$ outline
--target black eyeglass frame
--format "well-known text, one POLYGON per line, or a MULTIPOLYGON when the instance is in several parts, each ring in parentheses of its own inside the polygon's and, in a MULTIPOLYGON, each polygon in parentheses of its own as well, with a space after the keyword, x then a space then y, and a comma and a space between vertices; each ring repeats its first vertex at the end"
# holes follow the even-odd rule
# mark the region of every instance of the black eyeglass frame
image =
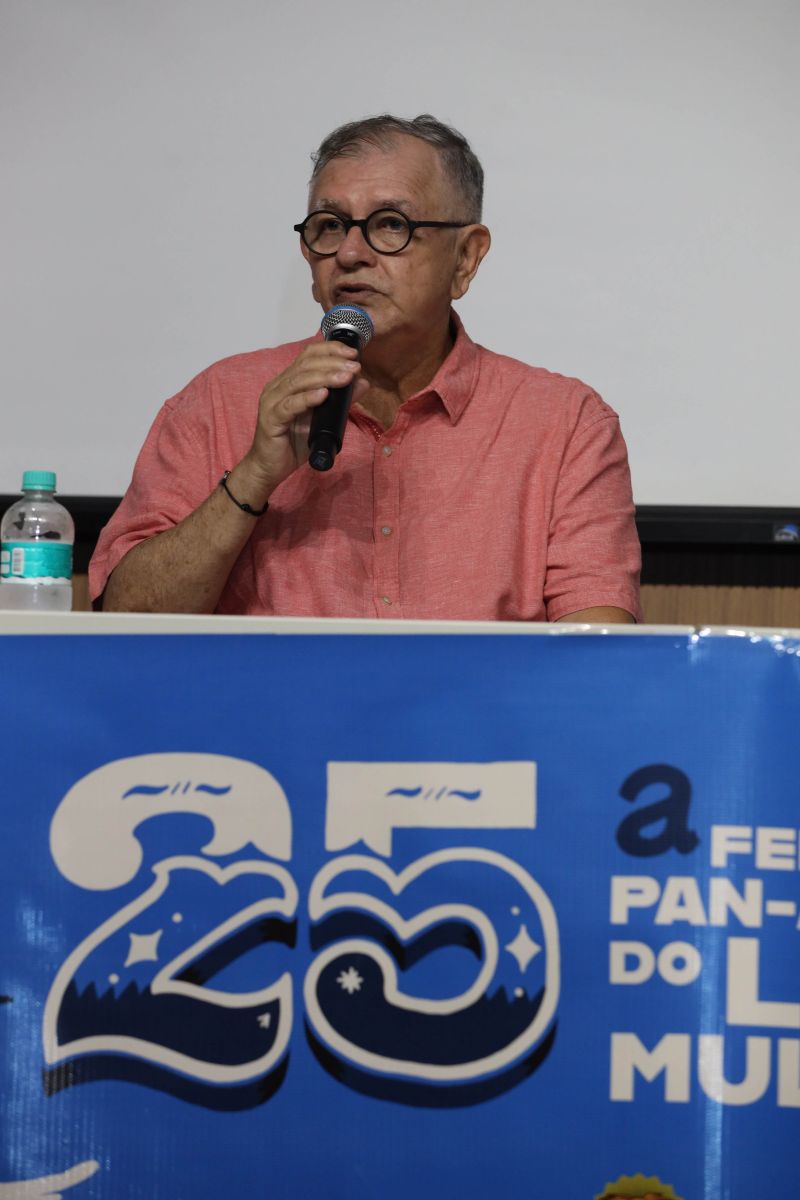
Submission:
POLYGON ((299 233, 308 250, 319 257, 332 257, 337 253, 339 248, 329 252, 321 252, 310 245, 306 238, 305 232, 308 222, 314 217, 321 214, 327 214, 340 220, 344 228, 343 243, 346 239, 352 227, 358 227, 368 245, 377 253, 390 256, 400 253, 407 248, 412 239, 414 232, 419 228, 464 228, 474 222, 418 221, 412 220, 400 211, 389 208, 376 209, 364 219, 347 218, 331 209, 315 210, 308 214, 304 221, 293 226, 293 230, 299 233), (368 224, 373 218, 382 213, 389 213, 401 218, 408 226, 408 236, 403 245, 394 250, 383 250, 375 246, 369 237, 368 224))

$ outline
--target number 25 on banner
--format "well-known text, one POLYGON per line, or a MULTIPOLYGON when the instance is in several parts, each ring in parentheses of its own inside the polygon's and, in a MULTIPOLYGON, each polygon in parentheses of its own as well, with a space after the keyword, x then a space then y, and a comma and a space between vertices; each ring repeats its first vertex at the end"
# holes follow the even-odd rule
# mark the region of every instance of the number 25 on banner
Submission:
MULTIPOLYGON (((63 877, 90 893, 125 889, 125 902, 84 937, 58 970, 45 1005, 43 1036, 49 1091, 92 1079, 117 1078, 154 1086, 214 1108, 241 1108, 265 1101, 284 1081, 294 1014, 292 959, 296 957, 298 890, 288 869, 268 859, 292 860, 291 810, 282 788, 268 771, 252 762, 217 755, 166 753, 116 760, 84 776, 66 793, 51 822, 51 853, 63 877), (189 813, 209 821, 214 833, 199 855, 166 855, 148 866, 139 829, 146 821, 189 813)), ((313 957, 303 987, 307 1039, 319 1063, 345 1084, 374 1095, 422 1105, 468 1104, 502 1092, 530 1073, 552 1042, 559 985, 558 930, 552 906, 542 889, 515 860, 480 847, 458 846, 425 855, 398 872, 374 855, 340 854, 320 868, 308 892, 313 957)), ((361 839, 378 854, 390 855, 392 830, 404 826, 439 828, 533 828, 535 821, 535 764, 333 764, 329 763, 326 850, 335 852, 361 839)))

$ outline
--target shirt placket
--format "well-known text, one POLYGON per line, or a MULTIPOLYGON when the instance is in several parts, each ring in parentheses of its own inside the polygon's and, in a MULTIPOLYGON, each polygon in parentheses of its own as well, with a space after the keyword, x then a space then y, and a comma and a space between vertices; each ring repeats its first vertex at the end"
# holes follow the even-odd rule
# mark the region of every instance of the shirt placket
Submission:
POLYGON ((400 480, 402 461, 402 443, 407 421, 404 413, 397 417, 389 432, 381 432, 376 442, 373 458, 373 488, 374 604, 376 616, 386 618, 402 617, 399 559, 400 519, 400 480))

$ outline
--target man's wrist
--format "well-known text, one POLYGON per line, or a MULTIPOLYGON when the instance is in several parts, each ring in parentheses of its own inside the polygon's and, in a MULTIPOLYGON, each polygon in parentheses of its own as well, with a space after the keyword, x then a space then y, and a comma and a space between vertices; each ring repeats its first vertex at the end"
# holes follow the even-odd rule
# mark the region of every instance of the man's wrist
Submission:
POLYGON ((228 484, 228 480, 231 475, 231 470, 226 470, 219 481, 219 485, 234 505, 244 512, 254 518, 262 517, 267 512, 269 505, 266 501, 263 506, 256 508, 252 506, 247 502, 241 501, 233 494, 228 484))
POLYGON ((225 478, 228 494, 233 496, 240 507, 245 504, 249 507, 245 510, 262 510, 268 503, 271 495, 277 485, 274 480, 257 464, 246 456, 227 473, 225 478))

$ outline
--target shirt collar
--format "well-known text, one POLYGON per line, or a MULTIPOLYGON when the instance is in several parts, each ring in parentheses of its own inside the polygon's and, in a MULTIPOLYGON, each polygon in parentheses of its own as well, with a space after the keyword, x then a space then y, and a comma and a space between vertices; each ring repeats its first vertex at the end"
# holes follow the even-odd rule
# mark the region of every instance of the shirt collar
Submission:
POLYGON ((455 310, 451 309, 451 327, 455 336, 452 348, 429 385, 419 393, 415 399, 433 393, 439 397, 453 424, 458 421, 474 392, 477 384, 480 362, 479 347, 471 340, 455 310))
MULTIPOLYGON (((411 397, 405 402, 417 401, 429 395, 436 395, 442 403, 453 425, 458 421, 476 389, 480 367, 480 349, 467 334, 457 312, 450 308, 450 322, 454 337, 454 344, 429 385, 411 397)), ((322 334, 318 331, 308 342, 322 340, 322 334)))

